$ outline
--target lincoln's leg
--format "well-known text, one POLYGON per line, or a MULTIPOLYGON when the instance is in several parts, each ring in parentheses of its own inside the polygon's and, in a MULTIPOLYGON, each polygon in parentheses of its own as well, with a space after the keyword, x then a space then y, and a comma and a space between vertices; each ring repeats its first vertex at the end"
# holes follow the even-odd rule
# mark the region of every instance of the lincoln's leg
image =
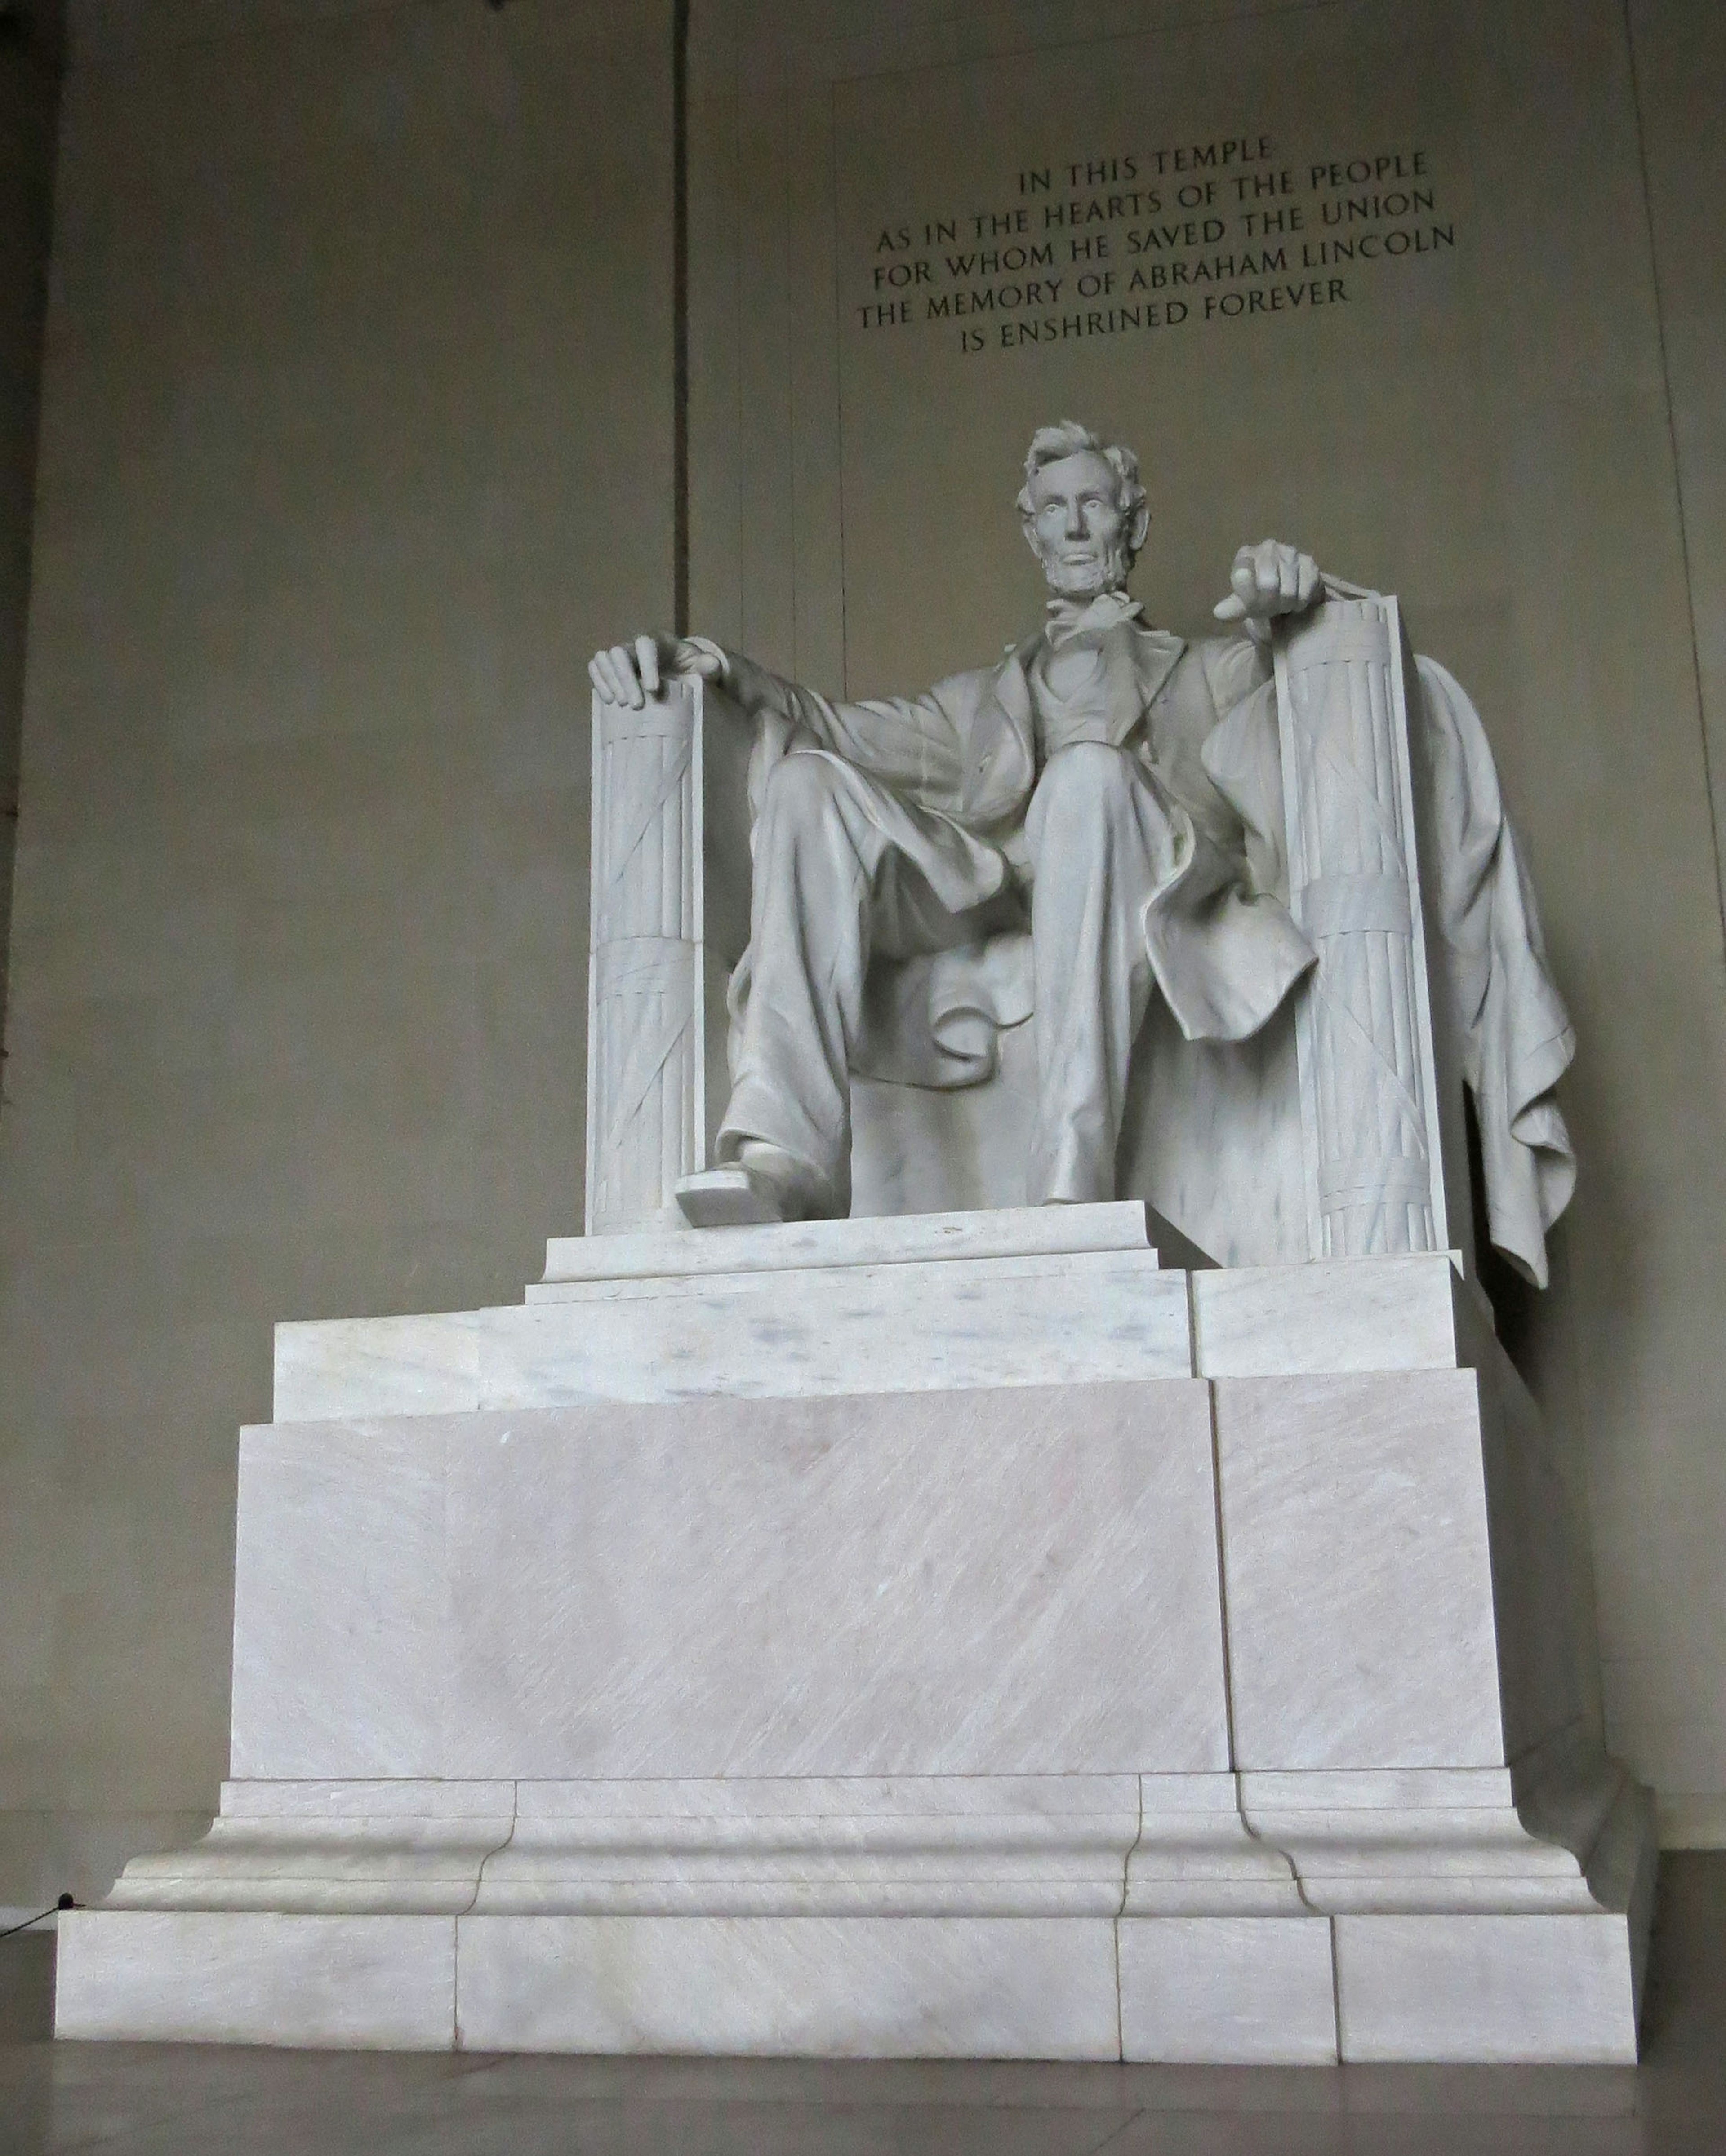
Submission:
POLYGON ((870 950, 875 885, 887 844, 862 804, 865 783, 824 756, 794 752, 776 766, 768 785, 754 838, 749 991, 732 1096, 718 1139, 719 1156, 790 1184, 785 1212, 843 1214, 849 1209, 850 1089, 847 1050, 856 1037, 870 950))
POLYGON ((1100 743, 1080 742, 1057 752, 1045 769, 1027 818, 1026 834, 1034 864, 1032 932, 1039 1100, 1027 1179, 1030 1202, 1107 1200, 1114 1196, 1115 1157, 1123 1112, 1130 1050, 1147 1010, 1153 980, 1142 919, 1146 900, 1175 871, 1182 841, 1150 784, 1128 753, 1100 743))

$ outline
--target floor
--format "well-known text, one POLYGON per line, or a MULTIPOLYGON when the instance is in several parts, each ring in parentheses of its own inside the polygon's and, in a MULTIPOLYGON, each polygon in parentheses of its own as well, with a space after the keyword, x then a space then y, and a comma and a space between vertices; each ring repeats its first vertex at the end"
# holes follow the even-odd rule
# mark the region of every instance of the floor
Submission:
POLYGON ((1251 2069, 944 2063, 850 2063, 315 2053, 198 2047, 53 2044, 46 2039, 53 1942, 41 1938, 0 1942, 0 2156, 80 2150, 133 2156, 1726 2156, 1726 1855, 1674 1855, 1664 1859, 1645 2030, 1645 2063, 1638 2069, 1391 2067, 1251 2069))

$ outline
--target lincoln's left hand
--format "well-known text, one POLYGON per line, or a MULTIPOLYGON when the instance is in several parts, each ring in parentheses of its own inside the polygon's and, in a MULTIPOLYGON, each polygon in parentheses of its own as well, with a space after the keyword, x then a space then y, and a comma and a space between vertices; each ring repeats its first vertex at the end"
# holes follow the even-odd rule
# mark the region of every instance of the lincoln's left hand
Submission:
POLYGON ((1269 539, 1256 546, 1243 546, 1236 553, 1230 577, 1232 593, 1217 604, 1213 611, 1218 621, 1242 624, 1249 635, 1260 644, 1268 640, 1274 618, 1306 612, 1320 593, 1322 577, 1313 557, 1283 542, 1269 539))

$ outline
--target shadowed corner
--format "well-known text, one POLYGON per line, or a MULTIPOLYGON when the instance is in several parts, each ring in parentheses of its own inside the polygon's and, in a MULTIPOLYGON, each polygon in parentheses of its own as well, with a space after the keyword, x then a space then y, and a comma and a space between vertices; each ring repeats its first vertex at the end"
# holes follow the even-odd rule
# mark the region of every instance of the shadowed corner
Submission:
POLYGON ((42 1930, 21 1933, 0 1942, 0 2045, 8 2046, 45 2042, 52 2038, 53 2030, 56 1937, 52 1931, 42 1930))

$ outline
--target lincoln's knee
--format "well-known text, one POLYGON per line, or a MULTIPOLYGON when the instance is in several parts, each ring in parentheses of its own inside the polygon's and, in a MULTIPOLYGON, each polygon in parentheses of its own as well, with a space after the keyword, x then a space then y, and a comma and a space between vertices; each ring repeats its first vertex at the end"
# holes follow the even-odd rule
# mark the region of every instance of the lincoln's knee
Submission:
POLYGON ((1077 742, 1060 749, 1049 759, 1041 782, 1041 790, 1065 803, 1096 803, 1123 800, 1129 796, 1133 783, 1133 759, 1128 752, 1100 742, 1077 742))
POLYGON ((780 759, 768 775, 763 804, 763 815, 800 824, 823 819, 832 811, 842 779, 827 757, 795 750, 780 759))
POLYGON ((838 813, 842 777, 826 757, 797 750, 780 759, 768 777, 761 808, 758 844, 771 850, 830 828, 838 813))

